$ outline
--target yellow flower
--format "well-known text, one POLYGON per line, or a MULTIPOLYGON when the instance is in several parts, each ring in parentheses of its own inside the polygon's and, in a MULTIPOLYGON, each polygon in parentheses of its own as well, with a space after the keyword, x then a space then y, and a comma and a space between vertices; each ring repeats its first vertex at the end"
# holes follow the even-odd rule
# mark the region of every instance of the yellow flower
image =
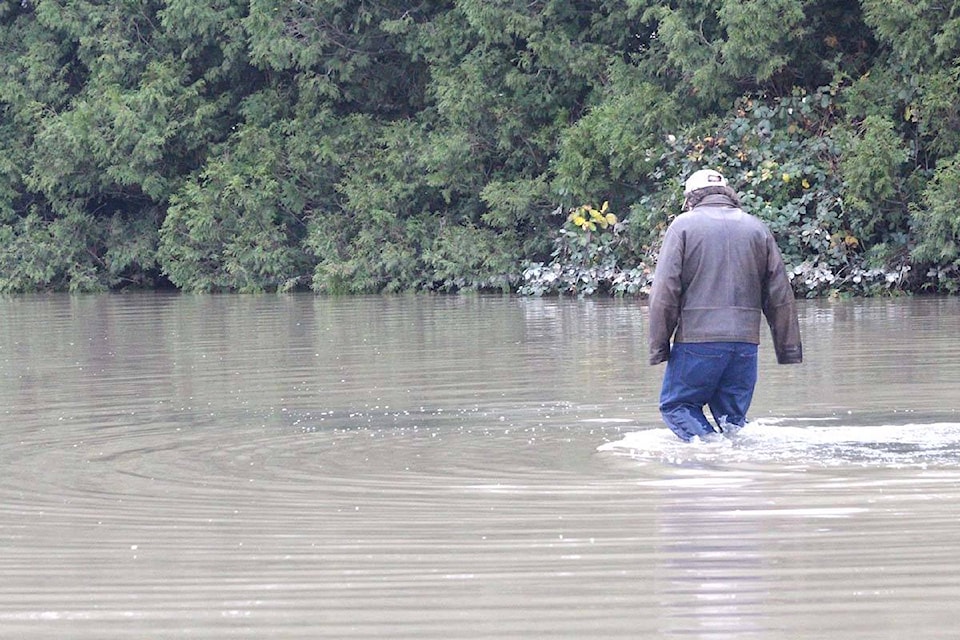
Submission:
POLYGON ((604 201, 599 210, 588 204, 582 205, 572 210, 567 218, 568 222, 581 229, 588 232, 596 230, 598 226, 602 229, 606 229, 611 225, 616 224, 618 220, 614 214, 608 213, 609 205, 609 201, 604 201))
POLYGON ((790 182, 791 178, 790 174, 786 173, 782 173, 782 180, 786 183, 790 182))
POLYGON ((811 186, 808 180, 807 179, 803 179, 801 183, 803 188, 805 189, 809 189, 811 186))

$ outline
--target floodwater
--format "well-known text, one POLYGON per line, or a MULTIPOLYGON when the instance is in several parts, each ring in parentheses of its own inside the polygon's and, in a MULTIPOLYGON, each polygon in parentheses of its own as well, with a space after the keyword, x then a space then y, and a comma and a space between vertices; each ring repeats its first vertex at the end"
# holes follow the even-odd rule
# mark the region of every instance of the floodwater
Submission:
POLYGON ((646 365, 644 305, 634 301, 448 297, 187 296, 147 294, 0 298, 0 639, 548 638, 849 639, 955 638, 960 613, 960 300, 940 298, 801 302, 806 363, 777 367, 769 341, 761 345, 761 376, 751 423, 734 441, 682 444, 660 426, 655 402, 663 369, 646 365))

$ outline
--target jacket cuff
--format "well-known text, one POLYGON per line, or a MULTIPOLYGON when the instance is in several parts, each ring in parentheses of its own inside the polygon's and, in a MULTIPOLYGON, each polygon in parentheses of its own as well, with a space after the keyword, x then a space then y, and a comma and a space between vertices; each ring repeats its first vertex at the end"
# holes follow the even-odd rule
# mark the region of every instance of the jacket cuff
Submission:
POLYGON ((778 364, 797 364, 802 363, 802 345, 798 345, 793 347, 786 347, 777 352, 777 358, 778 364))
POLYGON ((650 351, 649 365, 656 365, 665 362, 669 359, 670 347, 665 347, 650 351))

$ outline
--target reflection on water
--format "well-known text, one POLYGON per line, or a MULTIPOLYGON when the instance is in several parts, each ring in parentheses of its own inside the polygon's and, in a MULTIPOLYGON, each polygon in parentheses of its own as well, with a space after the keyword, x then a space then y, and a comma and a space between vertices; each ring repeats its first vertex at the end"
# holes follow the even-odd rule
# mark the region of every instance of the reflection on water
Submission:
POLYGON ((743 515, 757 508, 757 496, 750 493, 750 478, 740 476, 719 479, 687 477, 662 488, 665 494, 663 504, 658 513, 659 534, 662 539, 663 571, 666 580, 660 599, 666 615, 658 635, 719 638, 745 638, 762 637, 762 632, 773 633, 776 629, 765 626, 761 611, 773 593, 764 563, 765 556, 759 538, 762 528, 758 522, 743 515))
POLYGON ((887 638, 952 636, 956 616, 960 493, 960 361, 958 300, 940 299, 803 303, 806 364, 779 368, 764 343, 752 424, 734 440, 690 446, 675 440, 660 426, 655 406, 662 369, 646 366, 643 307, 635 302, 463 297, 350 298, 132 295, 82 297, 44 296, 0 299, 0 638, 613 638, 887 638))

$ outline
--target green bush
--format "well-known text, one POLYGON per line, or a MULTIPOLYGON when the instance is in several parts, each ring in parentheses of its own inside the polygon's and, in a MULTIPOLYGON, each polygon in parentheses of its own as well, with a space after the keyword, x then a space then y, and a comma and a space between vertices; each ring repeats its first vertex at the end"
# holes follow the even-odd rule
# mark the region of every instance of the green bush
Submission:
POLYGON ((309 284, 310 260, 298 241, 306 234, 302 198, 293 183, 297 177, 288 175, 282 125, 267 127, 247 126, 238 131, 227 152, 173 196, 161 229, 158 256, 164 272, 175 285, 188 291, 235 291, 246 292, 286 290, 309 284))
POLYGON ((893 206, 887 218, 871 213, 865 201, 894 192, 890 177, 905 159, 894 134, 886 155, 865 152, 875 140, 867 136, 869 127, 860 138, 835 125, 839 109, 830 86, 811 94, 799 90, 789 97, 773 100, 741 99, 726 119, 669 135, 668 144, 657 162, 661 188, 643 196, 631 210, 628 221, 646 233, 636 238, 635 246, 647 246, 647 254, 633 259, 648 264, 655 260, 657 239, 682 205, 681 180, 698 168, 709 167, 721 171, 741 196, 744 208, 764 220, 776 236, 797 292, 805 296, 876 293, 904 289, 911 266, 902 262, 906 244, 891 253, 887 244, 876 250, 878 238, 895 242, 895 232, 905 224, 906 214, 893 206), (864 148, 863 156, 843 155, 843 148, 864 148), (836 170, 845 160, 846 172, 836 170), (847 204, 854 198, 861 208, 847 204), (893 256, 887 263, 877 259, 893 256))
POLYGON ((527 262, 522 273, 523 282, 518 291, 526 295, 567 294, 582 296, 604 293, 615 295, 636 295, 648 293, 652 280, 652 271, 645 263, 633 261, 630 241, 625 231, 627 225, 609 210, 609 203, 605 201, 599 209, 589 205, 582 205, 569 212, 555 240, 550 262, 527 262))
POLYGON ((166 284, 193 291, 282 291, 302 288, 322 292, 506 290, 536 293, 644 295, 663 231, 681 207, 681 180, 703 165, 721 169, 742 195, 744 206, 771 225, 800 295, 865 295, 958 288, 956 182, 960 134, 960 19, 952 3, 806 0, 602 0, 592 3, 467 0, 416 4, 397 0, 293 3, 276 0, 126 0, 27 0, 0 4, 0 291, 90 290, 166 284), (561 215, 606 200, 618 223, 585 231, 561 215))
POLYGON ((941 161, 933 178, 924 192, 921 201, 912 207, 913 223, 917 241, 913 256, 930 264, 927 287, 952 293, 960 292, 960 216, 957 211, 960 200, 960 154, 941 161))

